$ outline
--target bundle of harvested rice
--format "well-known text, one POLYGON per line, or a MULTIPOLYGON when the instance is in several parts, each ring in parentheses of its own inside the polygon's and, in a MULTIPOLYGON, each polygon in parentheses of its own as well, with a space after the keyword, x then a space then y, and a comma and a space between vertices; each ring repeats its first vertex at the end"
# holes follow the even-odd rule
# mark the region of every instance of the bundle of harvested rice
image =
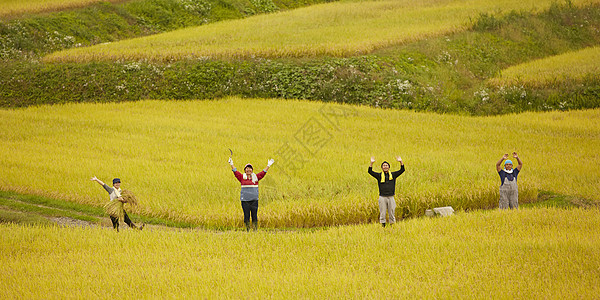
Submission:
POLYGON ((111 202, 106 203, 105 207, 106 211, 110 216, 118 218, 122 218, 123 216, 123 203, 116 199, 114 200, 109 201, 111 202))
POLYGON ((132 205, 137 205, 138 203, 138 202, 135 196, 131 191, 127 190, 123 190, 121 193, 121 197, 128 203, 132 205))

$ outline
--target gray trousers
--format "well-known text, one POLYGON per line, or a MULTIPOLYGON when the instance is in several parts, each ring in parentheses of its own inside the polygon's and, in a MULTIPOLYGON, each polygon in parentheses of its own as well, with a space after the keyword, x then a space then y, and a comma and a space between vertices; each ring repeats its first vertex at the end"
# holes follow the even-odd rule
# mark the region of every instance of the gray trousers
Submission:
POLYGON ((504 184, 500 186, 499 193, 500 191, 499 208, 502 209, 518 209, 518 186, 516 180, 510 181, 507 179, 505 179, 504 184))
POLYGON ((379 203, 380 215, 379 219, 380 223, 386 223, 386 211, 389 212, 389 223, 391 224, 395 223, 395 213, 396 205, 395 201, 394 196, 379 196, 379 203))

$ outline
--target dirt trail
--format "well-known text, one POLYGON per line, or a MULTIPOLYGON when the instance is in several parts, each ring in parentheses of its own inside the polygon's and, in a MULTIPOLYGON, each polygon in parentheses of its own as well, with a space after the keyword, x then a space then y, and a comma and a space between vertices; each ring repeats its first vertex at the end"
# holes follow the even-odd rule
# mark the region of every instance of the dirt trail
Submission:
MULTIPOLYGON (((99 222, 90 222, 71 218, 62 216, 60 217, 48 217, 44 217, 61 227, 77 227, 102 228, 110 230, 113 230, 112 223, 107 217, 99 222)), ((171 227, 162 225, 146 224, 143 229, 143 231, 170 230, 174 230, 178 231, 185 230, 189 231, 194 230, 199 230, 201 229, 189 228, 183 228, 171 227)), ((120 231, 134 230, 127 225, 121 220, 119 228, 120 231)), ((140 226, 142 223, 135 222, 136 225, 140 226)))
POLYGON ((71 218, 67 217, 45 217, 49 220, 55 223, 59 226, 64 227, 101 227, 99 224, 71 218))

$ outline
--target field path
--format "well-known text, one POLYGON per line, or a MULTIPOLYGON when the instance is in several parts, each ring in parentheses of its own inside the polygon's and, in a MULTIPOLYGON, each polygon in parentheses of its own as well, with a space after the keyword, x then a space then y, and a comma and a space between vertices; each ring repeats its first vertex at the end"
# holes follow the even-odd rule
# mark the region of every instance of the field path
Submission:
POLYGON ((106 226, 102 226, 97 223, 85 221, 67 217, 45 217, 49 220, 55 223, 59 226, 64 227, 104 227, 106 226))

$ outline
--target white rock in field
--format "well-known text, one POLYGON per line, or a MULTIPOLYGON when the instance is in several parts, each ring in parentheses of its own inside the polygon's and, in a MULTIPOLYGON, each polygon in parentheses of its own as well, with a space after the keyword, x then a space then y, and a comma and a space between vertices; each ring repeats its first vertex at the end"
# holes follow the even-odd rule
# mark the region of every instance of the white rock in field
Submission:
POLYGON ((448 207, 443 207, 433 208, 433 212, 436 214, 443 216, 448 216, 453 215, 454 211, 454 209, 450 206, 446 206, 448 207))
POLYGON ((429 217, 433 217, 434 215, 434 214, 433 210, 429 209, 428 208, 425 212, 425 216, 429 217))

